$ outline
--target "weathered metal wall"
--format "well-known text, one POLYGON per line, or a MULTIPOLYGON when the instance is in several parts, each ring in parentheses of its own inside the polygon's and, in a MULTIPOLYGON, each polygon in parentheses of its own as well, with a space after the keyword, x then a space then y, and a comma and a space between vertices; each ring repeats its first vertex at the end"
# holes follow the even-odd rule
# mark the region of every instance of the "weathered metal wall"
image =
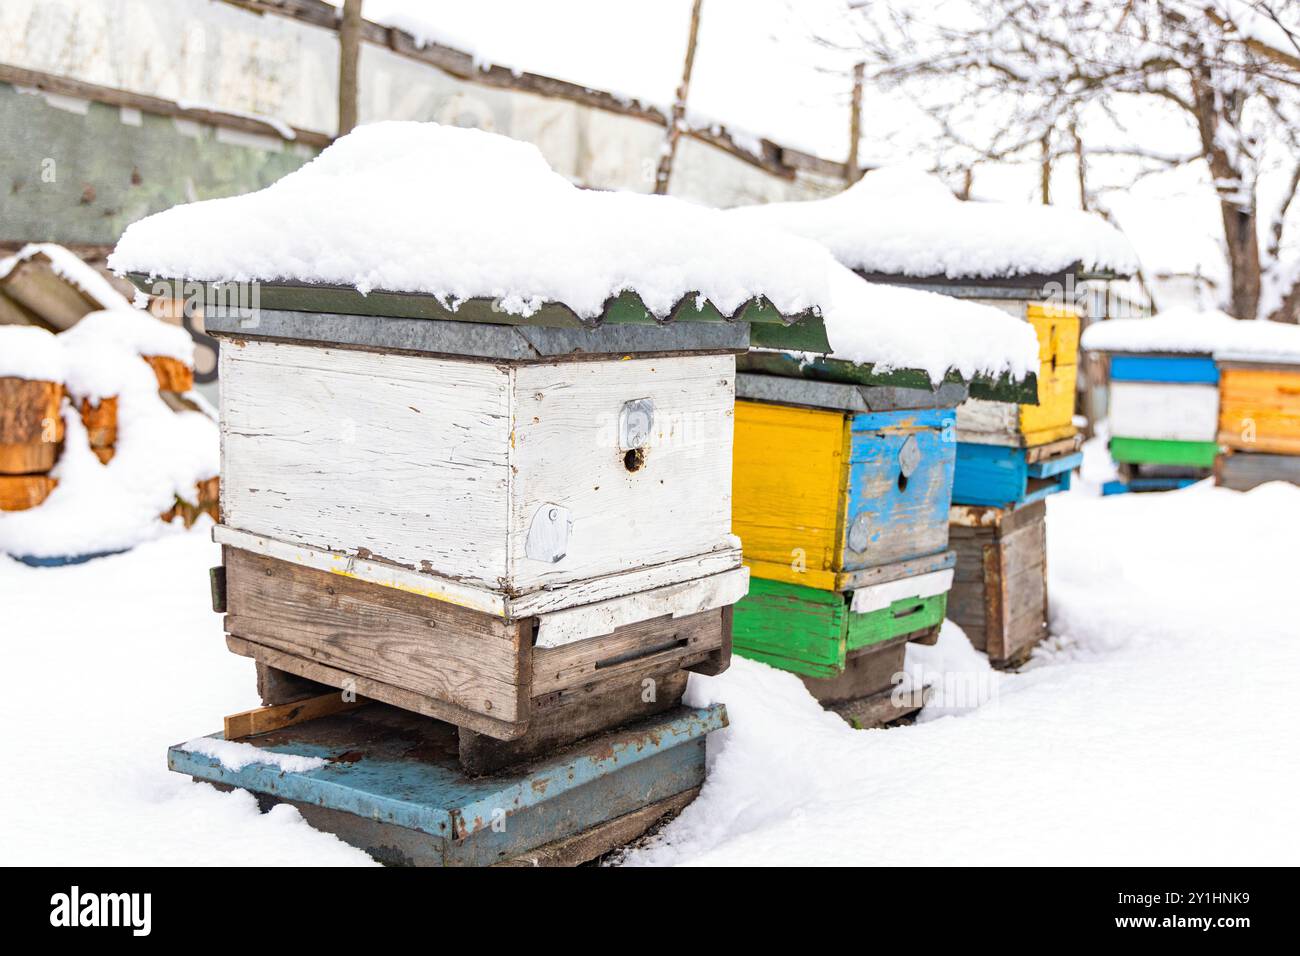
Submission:
MULTIPOLYGON (((285 124, 329 134, 335 131, 338 51, 335 31, 207 0, 5 0, 0 7, 0 63, 230 113, 255 113, 285 124)), ((189 199, 243 192, 260 187, 300 165, 312 152, 293 143, 45 94, 26 96, 0 83, 0 180, 6 187, 0 201, 0 239, 44 239, 73 243, 112 243, 126 224, 149 212, 189 199), (45 160, 54 160, 55 181, 42 180, 45 160)), ((361 120, 418 119, 488 129, 536 144, 556 170, 583 186, 650 192, 664 128, 650 121, 566 100, 473 83, 373 44, 363 44, 360 66, 361 120)), ((780 177, 715 147, 687 138, 680 148, 672 186, 673 194, 714 206, 818 196, 839 189, 839 181, 802 174, 794 179, 780 177)))
POLYGON ((0 241, 54 241, 67 244, 107 245, 115 242, 126 225, 146 215, 179 203, 258 189, 301 165, 314 152, 280 140, 54 95, 24 92, 0 82, 0 241))

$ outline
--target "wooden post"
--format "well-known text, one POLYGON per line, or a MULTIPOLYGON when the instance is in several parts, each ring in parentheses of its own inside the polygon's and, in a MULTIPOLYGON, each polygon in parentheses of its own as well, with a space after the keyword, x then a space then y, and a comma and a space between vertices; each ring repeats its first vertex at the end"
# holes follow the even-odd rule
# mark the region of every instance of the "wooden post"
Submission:
POLYGON ((851 99, 850 136, 848 157, 845 168, 845 177, 846 185, 852 186, 860 177, 859 160, 859 144, 861 133, 861 114, 864 72, 865 63, 859 62, 853 68, 853 83, 851 99))
POLYGON ((339 87, 338 136, 344 136, 356 126, 358 117, 358 64, 361 39, 362 13, 362 0, 345 0, 339 30, 340 57, 339 66, 339 87))
POLYGON ((702 0, 693 0, 688 42, 681 81, 677 89, 676 96, 670 116, 666 139, 662 148, 656 175, 654 194, 667 195, 672 168, 681 131, 685 124, 686 107, 689 85, 695 55, 702 4, 702 0))

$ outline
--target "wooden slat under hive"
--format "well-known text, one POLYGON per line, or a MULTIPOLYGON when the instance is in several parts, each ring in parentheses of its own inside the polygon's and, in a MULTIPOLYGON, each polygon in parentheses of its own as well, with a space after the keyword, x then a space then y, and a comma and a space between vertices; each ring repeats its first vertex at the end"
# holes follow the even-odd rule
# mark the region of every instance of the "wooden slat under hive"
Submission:
POLYGON ((970 521, 954 522, 950 530, 951 547, 957 554, 956 572, 946 615, 961 627, 976 648, 987 653, 992 663, 999 666, 1016 666, 1028 657, 1031 650, 1047 633, 1046 536, 1046 505, 1041 501, 1013 511, 973 508, 954 509, 954 513, 976 516, 987 523, 972 528, 970 521))

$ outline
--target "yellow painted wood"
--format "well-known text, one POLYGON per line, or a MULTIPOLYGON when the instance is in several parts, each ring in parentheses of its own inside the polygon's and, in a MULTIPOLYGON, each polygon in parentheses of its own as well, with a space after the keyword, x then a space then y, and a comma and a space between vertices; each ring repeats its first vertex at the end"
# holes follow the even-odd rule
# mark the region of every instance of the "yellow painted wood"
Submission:
POLYGON ((1244 368, 1225 366, 1220 371, 1220 413, 1218 442, 1236 450, 1300 455, 1300 368, 1293 371, 1270 368, 1244 368))
POLYGON ((1026 317, 1035 330, 1040 344, 1040 362, 1053 367, 1077 364, 1078 346, 1080 331, 1080 320, 1077 311, 1069 307, 1052 305, 1048 303, 1032 303, 1027 306, 1026 317))
POLYGON ((835 561, 843 546, 849 443, 848 417, 842 413, 744 401, 736 401, 733 464, 733 532, 741 538, 746 563, 756 576, 823 589, 835 587, 835 561))
POLYGON ((1038 378, 1038 405, 1020 405, 1020 430, 1027 438, 1026 444, 1032 445, 1043 443, 1037 440, 1029 441, 1029 436, 1041 433, 1058 432, 1066 428, 1070 430, 1055 437, 1067 437, 1073 433, 1073 419, 1077 365, 1059 365, 1054 368, 1047 362, 1040 367, 1038 378))

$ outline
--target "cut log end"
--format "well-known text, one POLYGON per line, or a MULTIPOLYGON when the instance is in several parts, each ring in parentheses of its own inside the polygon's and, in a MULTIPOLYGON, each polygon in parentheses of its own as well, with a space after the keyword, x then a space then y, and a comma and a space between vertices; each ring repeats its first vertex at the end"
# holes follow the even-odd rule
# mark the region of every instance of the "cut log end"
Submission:
POLYGON ((157 379, 160 391, 185 392, 192 390, 194 386, 193 373, 192 369, 179 360, 165 356, 144 356, 145 360, 149 363, 153 370, 157 379))
POLYGON ((57 480, 46 475, 0 475, 0 511, 22 511, 41 505, 57 485, 57 480))

